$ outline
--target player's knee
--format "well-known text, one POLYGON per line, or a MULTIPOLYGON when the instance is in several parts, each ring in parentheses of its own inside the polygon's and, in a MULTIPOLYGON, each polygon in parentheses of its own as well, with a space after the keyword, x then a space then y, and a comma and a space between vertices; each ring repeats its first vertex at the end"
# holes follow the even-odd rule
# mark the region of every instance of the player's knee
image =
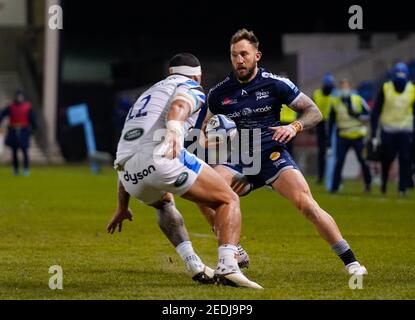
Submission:
POLYGON ((238 194, 231 190, 226 196, 226 202, 234 206, 239 206, 240 204, 240 200, 238 194))
POLYGON ((314 220, 318 219, 319 213, 319 207, 315 200, 313 199, 312 195, 308 192, 303 191, 298 197, 295 204, 298 210, 301 211, 304 216, 308 219, 313 221, 314 220))
POLYGON ((235 192, 230 189, 229 190, 229 191, 223 194, 219 205, 227 205, 233 207, 238 207, 240 206, 240 202, 239 197, 235 192))

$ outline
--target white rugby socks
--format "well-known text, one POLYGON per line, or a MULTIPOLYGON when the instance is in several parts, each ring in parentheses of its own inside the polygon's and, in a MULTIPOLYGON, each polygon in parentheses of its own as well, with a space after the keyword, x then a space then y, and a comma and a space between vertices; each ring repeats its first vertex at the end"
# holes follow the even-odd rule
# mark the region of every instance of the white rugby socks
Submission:
POLYGON ((186 260, 186 258, 194 254, 195 254, 191 241, 185 241, 181 243, 176 247, 176 251, 185 262, 186 260))
POLYGON ((203 271, 204 267, 203 263, 197 255, 194 250, 190 241, 185 241, 181 243, 176 247, 176 251, 180 256, 185 263, 188 270, 192 275, 196 274, 203 271))
POLYGON ((236 258, 239 254, 237 246, 229 244, 225 244, 218 247, 218 250, 219 260, 217 272, 219 273, 230 272, 240 272, 238 265, 237 259, 236 258))

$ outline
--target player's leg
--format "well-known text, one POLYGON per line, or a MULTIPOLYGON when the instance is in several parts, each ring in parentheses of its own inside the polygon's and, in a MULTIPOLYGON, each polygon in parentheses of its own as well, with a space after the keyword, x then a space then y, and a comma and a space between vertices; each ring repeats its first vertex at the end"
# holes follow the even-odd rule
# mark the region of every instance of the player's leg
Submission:
POLYGON ((241 217, 239 205, 239 198, 232 190, 213 169, 205 165, 204 165, 199 175, 187 192, 182 195, 182 197, 193 202, 203 204, 215 210, 214 226, 218 236, 218 241, 219 245, 229 244, 232 245, 236 245, 239 240, 241 225, 241 217))
POLYGON ((159 226, 162 231, 176 249, 177 252, 184 262, 188 271, 192 277, 193 280, 204 284, 213 283, 214 270, 205 265, 193 249, 191 241, 182 216, 175 206, 174 198, 171 193, 166 193, 160 200, 150 205, 157 210, 157 218, 159 226))
POLYGON ((209 278, 213 281, 213 270, 205 266, 193 249, 191 242, 182 217, 180 213, 176 208, 174 203, 174 199, 172 195, 152 186, 153 179, 157 181, 161 178, 156 176, 157 170, 152 163, 152 158, 137 154, 126 162, 124 171, 117 172, 120 181, 129 195, 156 209, 157 210, 159 226, 168 239, 175 247, 177 252, 183 260, 187 269, 194 280, 204 283, 210 283, 209 278), (141 176, 137 175, 139 172, 141 176))
MULTIPOLYGON (((216 211, 213 209, 205 205, 199 204, 197 204, 197 205, 202 213, 205 217, 208 222, 212 227, 212 231, 217 235, 214 226, 214 222, 216 211)), ((248 254, 244 248, 242 247, 240 243, 237 244, 237 250, 238 248, 239 255, 237 259, 238 265, 241 268, 248 268, 250 264, 250 259, 248 254)))
MULTIPOLYGON (((228 185, 232 187, 232 184, 234 184, 234 180, 236 180, 236 174, 238 174, 238 172, 234 170, 229 169, 222 165, 217 165, 213 167, 216 172, 223 178, 228 185)), ((203 203, 197 203, 197 205, 210 225, 212 226, 213 230, 216 234, 214 227, 215 214, 215 210, 203 203)), ((232 190, 238 194, 238 192, 234 189, 232 190)), ((238 185, 239 187, 239 183, 235 183, 237 187, 238 185)))
POLYGON ((337 137, 336 154, 336 160, 332 186, 330 191, 334 193, 338 191, 342 178, 342 171, 344 164, 345 159, 349 148, 349 143, 348 139, 344 139, 340 137, 337 137))
POLYGON ((182 195, 183 198, 197 203, 201 203, 215 210, 214 226, 217 234, 219 248, 218 249, 218 266, 215 272, 216 277, 219 282, 226 285, 249 287, 250 288, 261 289, 262 287, 246 278, 240 270, 237 262, 238 250, 237 246, 239 241, 241 226, 241 215, 239 203, 239 198, 226 183, 217 172, 204 163, 201 169, 196 180, 194 181, 189 190, 182 195))
POLYGON ((293 169, 287 169, 282 172, 277 179, 272 184, 273 189, 277 191, 282 195, 292 202, 295 206, 309 221, 313 223, 321 237, 329 243, 337 255, 341 258, 345 265, 348 272, 352 274, 363 274, 367 273, 366 269, 358 263, 348 243, 344 240, 336 223, 332 217, 317 204, 312 195, 309 187, 304 177, 299 170, 293 169))
MULTIPOLYGON (((230 185, 234 192, 241 196, 247 195, 251 191, 251 186, 248 180, 240 173, 236 170, 228 166, 222 165, 214 166, 215 171, 225 180, 228 185, 230 185)), ((204 216, 208 222, 212 227, 213 232, 216 234, 216 231, 214 225, 215 214, 216 214, 215 210, 204 204, 198 203, 197 205, 204 216)), ((240 268, 248 268, 250 263, 249 255, 239 242, 237 246, 239 254, 237 260, 240 268)))
POLYGON ((365 158, 363 154, 365 147, 363 138, 359 138, 359 139, 354 140, 353 145, 357 158, 361 166, 362 171, 365 185, 365 192, 370 192, 371 188, 371 181, 372 179, 370 169, 366 159, 365 158))
MULTIPOLYGON (((223 165, 217 165, 213 167, 213 168, 232 189, 238 196, 243 196, 248 194, 251 190, 251 186, 248 180, 240 173, 236 170, 230 167, 223 165)), ((206 219, 213 228, 214 226, 215 210, 205 204, 199 203, 198 202, 198 206, 202 212, 206 219)))

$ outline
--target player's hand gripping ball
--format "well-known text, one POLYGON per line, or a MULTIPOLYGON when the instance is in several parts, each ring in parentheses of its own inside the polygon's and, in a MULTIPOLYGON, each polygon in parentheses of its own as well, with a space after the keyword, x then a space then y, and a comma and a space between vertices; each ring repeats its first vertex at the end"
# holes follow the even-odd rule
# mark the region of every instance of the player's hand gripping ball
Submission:
POLYGON ((224 144, 223 143, 232 141, 235 137, 237 133, 236 123, 224 115, 219 114, 211 117, 208 122, 206 127, 205 132, 208 142, 208 147, 212 147, 224 144))

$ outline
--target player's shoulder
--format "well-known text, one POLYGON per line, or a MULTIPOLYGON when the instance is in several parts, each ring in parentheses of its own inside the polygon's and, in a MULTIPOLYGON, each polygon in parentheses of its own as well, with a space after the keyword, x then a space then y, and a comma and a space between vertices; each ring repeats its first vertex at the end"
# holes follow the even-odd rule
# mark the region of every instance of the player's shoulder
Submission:
POLYGON ((208 94, 210 97, 216 95, 214 94, 219 94, 222 90, 226 90, 226 89, 229 85, 231 82, 231 74, 228 74, 225 78, 221 80, 212 87, 210 89, 208 93, 208 94))
POLYGON ((178 87, 183 87, 181 86, 191 89, 197 89, 203 91, 203 89, 201 85, 196 81, 188 78, 189 79, 184 79, 177 84, 178 87))
POLYGON ((292 89, 296 89, 297 87, 290 79, 284 76, 273 73, 268 70, 264 68, 260 68, 259 70, 260 74, 260 79, 261 81, 274 83, 277 87, 283 87, 287 86, 291 88, 292 89))

